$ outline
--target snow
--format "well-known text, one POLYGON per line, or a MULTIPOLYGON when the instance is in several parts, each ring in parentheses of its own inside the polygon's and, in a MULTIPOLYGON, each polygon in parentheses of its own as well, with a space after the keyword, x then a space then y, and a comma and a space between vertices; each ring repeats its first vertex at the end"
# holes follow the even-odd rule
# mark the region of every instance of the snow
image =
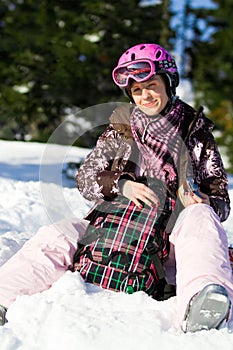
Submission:
MULTIPOLYGON (((19 296, 9 309, 7 315, 9 322, 0 328, 0 350, 58 350, 66 348, 70 350, 76 349, 99 350, 138 349, 189 350, 230 350, 233 346, 233 321, 228 329, 205 331, 190 334, 183 334, 179 328, 176 319, 176 297, 163 302, 157 302, 141 292, 129 295, 107 291, 93 285, 85 284, 77 273, 68 272, 48 290, 31 296, 19 296)), ((34 235, 39 227, 73 215, 83 217, 89 209, 91 204, 83 199, 76 188, 73 180, 67 180, 61 170, 66 162, 81 161, 89 151, 85 149, 48 144, 0 141, 0 265, 12 256, 28 239, 34 235)), ((230 242, 233 243, 233 213, 224 224, 230 242)), ((230 176, 230 195, 233 200, 233 180, 230 176)))

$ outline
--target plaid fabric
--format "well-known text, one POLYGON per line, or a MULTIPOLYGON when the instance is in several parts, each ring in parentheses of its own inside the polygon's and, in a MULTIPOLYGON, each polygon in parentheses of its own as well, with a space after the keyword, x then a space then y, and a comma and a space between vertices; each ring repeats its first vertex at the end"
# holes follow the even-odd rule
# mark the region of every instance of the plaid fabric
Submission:
POLYGON ((124 292, 131 293, 135 291, 144 291, 150 295, 154 295, 156 287, 158 283, 156 279, 156 282, 153 275, 150 271, 145 271, 145 273, 137 273, 133 274, 126 271, 97 263, 92 261, 85 256, 83 260, 83 265, 80 271, 81 276, 85 279, 86 282, 92 283, 103 287, 103 288, 115 291, 120 291, 124 292))
MULTIPOLYGON (((149 242, 152 242, 161 259, 164 259, 167 253, 164 241, 160 233, 160 222, 163 206, 151 208, 145 204, 141 210, 131 201, 122 196, 118 196, 116 201, 102 203, 96 213, 95 219, 91 224, 86 233, 90 238, 93 234, 93 242, 82 248, 77 260, 74 263, 74 270, 78 270, 85 281, 99 285, 110 290, 130 292, 142 290, 154 296, 158 288, 159 280, 156 267, 152 262, 151 258, 146 249, 149 242)), ((165 198, 160 198, 163 203, 165 198)))
MULTIPOLYGON (((143 113, 141 109, 136 106, 131 113, 131 126, 134 139, 136 142, 142 157, 142 160, 140 165, 141 173, 145 172, 148 176, 157 178, 165 182, 172 193, 175 194, 178 188, 178 181, 181 174, 178 173, 179 167, 180 152, 184 144, 184 139, 188 131, 188 128, 194 116, 194 109, 176 98, 172 111, 168 115, 156 117, 154 116, 149 117, 147 114, 143 113)), ((190 163, 189 168, 185 171, 189 171, 190 175, 194 174, 190 163)))

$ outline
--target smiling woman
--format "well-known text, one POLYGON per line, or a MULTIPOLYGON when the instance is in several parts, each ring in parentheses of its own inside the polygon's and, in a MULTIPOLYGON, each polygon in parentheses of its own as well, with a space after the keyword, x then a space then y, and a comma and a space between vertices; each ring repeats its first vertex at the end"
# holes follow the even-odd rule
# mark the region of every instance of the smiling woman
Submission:
MULTIPOLYGON (((227 219, 230 211, 227 176, 217 147, 211 131, 214 124, 204 116, 202 107, 197 111, 176 96, 176 87, 179 83, 179 76, 175 61, 169 53, 159 45, 144 43, 128 49, 120 58, 113 74, 114 81, 127 95, 133 103, 126 106, 118 106, 112 113, 109 124, 98 140, 96 145, 88 155, 76 174, 77 187, 85 199, 93 201, 92 210, 83 218, 69 219, 43 227, 10 259, 0 268, 0 306, 9 307, 20 294, 34 294, 46 290, 68 270, 77 271, 85 281, 110 290, 132 293, 143 291, 156 300, 163 300, 174 294, 175 290, 170 281, 175 282, 177 287, 177 310, 176 314, 181 330, 192 332, 214 328, 218 329, 230 321, 231 301, 233 294, 232 272, 229 259, 227 236, 220 222, 227 219), (191 187, 184 186, 190 176, 197 186, 191 187), (142 60, 146 60, 142 73, 142 60), (169 265, 172 274, 167 273, 169 265), (181 195, 186 198, 181 203, 181 195), (201 315, 212 315, 207 317, 201 315)), ((54 203, 59 202, 60 190, 57 190, 53 200, 48 189, 50 209, 54 209, 54 203)))
POLYGON ((162 77, 160 76, 155 76, 142 83, 136 82, 132 82, 131 86, 128 89, 129 93, 132 97, 136 105, 138 106, 149 115, 153 115, 161 113, 167 104, 169 99, 166 93, 166 86, 162 77))
MULTIPOLYGON (((112 123, 99 139, 96 147, 83 164, 77 174, 77 184, 80 191, 86 198, 93 198, 94 193, 99 200, 105 199, 114 201, 122 196, 142 210, 146 206, 157 209, 158 216, 160 205, 165 206, 167 226, 162 222, 160 228, 164 241, 169 234, 170 259, 177 270, 176 280, 177 290, 177 316, 183 332, 214 328, 218 329, 229 320, 231 305, 230 298, 233 298, 233 284, 231 268, 229 259, 226 233, 219 222, 226 220, 229 214, 229 198, 227 190, 227 179, 221 158, 211 132, 213 125, 203 114, 201 107, 198 112, 176 97, 176 87, 179 83, 179 76, 175 61, 169 53, 159 45, 146 43, 137 45, 126 50, 119 59, 117 66, 113 71, 113 80, 135 104, 128 111, 128 120, 131 130, 126 139, 123 128, 119 128, 118 115, 123 113, 120 108, 114 112, 117 128, 112 123), (150 186, 151 179, 166 184, 167 192, 165 203, 161 204, 158 188, 154 189, 150 186), (189 189, 184 185, 191 173, 198 192, 189 189), (188 166, 179 167, 185 160, 188 166), (128 145, 127 153, 121 150, 128 145), (180 207, 181 195, 184 207, 180 207), (202 317, 203 312, 211 317, 202 317), (214 317, 216 309, 219 317, 214 317), (175 249, 175 262, 172 254, 175 249), (136 150, 132 147, 134 140, 136 150), (212 256, 217 257, 213 262, 212 256), (191 159, 186 158, 187 153, 191 159), (168 200, 170 204, 166 206, 168 200)), ((100 203, 96 205, 87 218, 91 221, 90 229, 78 245, 76 266, 85 280, 112 289, 112 278, 123 288, 122 283, 130 285, 135 291, 143 290, 137 268, 128 271, 122 282, 118 271, 109 266, 114 245, 123 247, 126 229, 121 221, 104 214, 104 205, 100 203), (104 244, 98 235, 108 226, 117 228, 121 235, 118 242, 117 232, 113 239, 108 233, 104 244), (105 244, 109 244, 110 253, 104 251, 105 244), (100 239, 103 250, 97 252, 100 239), (134 273, 136 280, 132 281, 129 273, 134 273)), ((126 210, 128 221, 124 215, 122 220, 130 228, 134 221, 132 214, 126 210)), ((157 298, 157 290, 151 290, 151 284, 147 291, 157 298)), ((157 248, 164 260, 164 249, 157 248)), ((161 271, 154 262, 155 269, 159 276, 161 271)), ((141 256, 136 251, 134 256, 141 256)), ((129 251, 135 252, 132 246, 129 251)), ((124 119, 127 120, 127 110, 124 119)))

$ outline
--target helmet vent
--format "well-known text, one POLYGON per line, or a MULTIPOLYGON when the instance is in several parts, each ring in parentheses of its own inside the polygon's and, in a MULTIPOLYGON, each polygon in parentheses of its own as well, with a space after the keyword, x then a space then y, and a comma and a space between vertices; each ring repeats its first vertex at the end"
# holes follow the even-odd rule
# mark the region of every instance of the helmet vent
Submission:
POLYGON ((143 44, 140 48, 140 50, 142 50, 147 46, 144 45, 143 44))
POLYGON ((157 56, 155 56, 158 61, 162 55, 162 50, 158 49, 160 50, 157 50, 156 55, 157 56))
POLYGON ((135 53, 132 53, 131 56, 131 60, 135 60, 135 53))

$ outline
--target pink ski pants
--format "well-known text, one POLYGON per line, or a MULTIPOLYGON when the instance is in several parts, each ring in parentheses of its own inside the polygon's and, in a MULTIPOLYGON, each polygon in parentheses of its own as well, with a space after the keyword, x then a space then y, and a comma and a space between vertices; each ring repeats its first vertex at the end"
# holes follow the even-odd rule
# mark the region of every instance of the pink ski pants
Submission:
MULTIPOLYGON (((210 283, 216 283, 224 285, 233 301, 233 287, 232 272, 229 261, 227 236, 217 216, 210 206, 203 204, 194 204, 184 209, 179 216, 170 238, 172 248, 174 247, 175 261, 172 256, 173 249, 171 251, 171 256, 164 269, 170 271, 174 269, 176 263, 177 307, 178 320, 181 326, 188 303, 193 295, 210 283)), ((0 268, 0 304, 8 308, 18 295, 25 294, 30 295, 47 289, 62 276, 72 263, 72 258, 77 246, 77 240, 82 237, 88 222, 77 218, 73 220, 63 220, 55 224, 43 227, 11 258, 0 268)))
POLYGON ((196 293, 203 289, 206 285, 214 283, 224 286, 227 290, 232 302, 233 300, 233 279, 228 250, 228 241, 226 233, 220 221, 218 216, 211 207, 205 204, 193 204, 184 209, 179 216, 170 237, 170 241, 174 247, 176 266, 177 307, 177 313, 179 322, 181 326, 190 300, 196 293))
POLYGON ((82 237, 85 231, 88 221, 75 218, 76 219, 63 220, 51 225, 41 227, 33 237, 25 243, 23 247, 0 268, 0 304, 8 308, 18 295, 24 294, 29 295, 46 290, 65 273, 72 263, 72 258, 77 246, 77 240, 82 237))

